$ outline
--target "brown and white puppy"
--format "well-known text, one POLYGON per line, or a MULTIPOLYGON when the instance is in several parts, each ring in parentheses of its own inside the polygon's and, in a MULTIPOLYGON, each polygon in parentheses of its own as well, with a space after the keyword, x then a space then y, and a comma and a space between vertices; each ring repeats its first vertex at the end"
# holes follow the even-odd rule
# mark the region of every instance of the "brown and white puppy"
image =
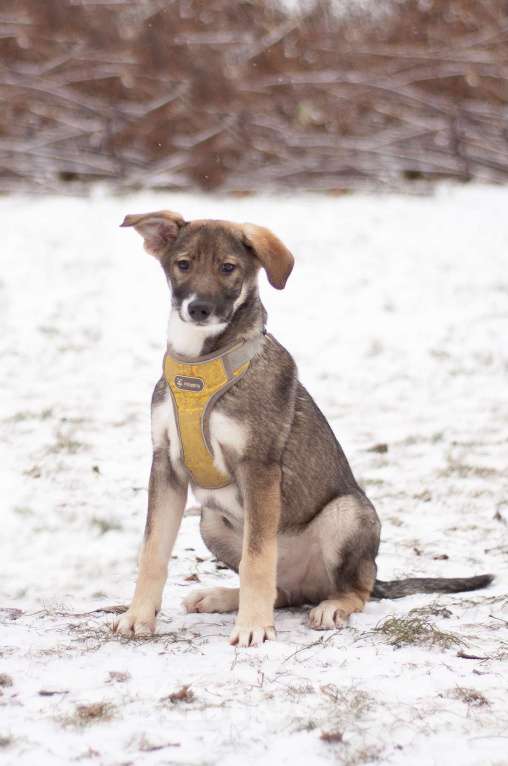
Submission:
MULTIPOLYGON (((369 597, 398 597, 417 592, 454 592, 486 586, 492 579, 489 575, 459 579, 425 578, 386 583, 376 581, 376 559, 381 528, 375 509, 356 482, 346 458, 323 414, 298 380, 296 366, 290 354, 272 336, 264 334, 260 349, 244 376, 219 399, 211 414, 209 428, 215 466, 230 477, 231 485, 214 490, 191 487, 202 505, 201 534, 211 553, 240 574, 240 588, 215 588, 195 591, 183 601, 188 612, 238 612, 230 643, 247 647, 275 637, 273 608, 310 604, 309 624, 314 629, 333 629, 343 625, 351 613, 362 610, 369 597)), ((282 290, 293 267, 293 256, 270 231, 256 225, 204 220, 187 222, 177 213, 164 211, 126 217, 122 226, 133 226, 143 238, 146 250, 159 260, 171 290, 171 308, 168 331, 168 352, 189 358, 212 353, 264 333, 266 313, 258 294, 257 273, 263 266, 272 285, 282 290)), ((189 480, 183 461, 171 396, 164 376, 156 385, 152 400, 153 459, 149 484, 148 512, 135 594, 130 608, 119 620, 115 630, 124 636, 153 633, 167 575, 168 563, 184 511, 189 480)))

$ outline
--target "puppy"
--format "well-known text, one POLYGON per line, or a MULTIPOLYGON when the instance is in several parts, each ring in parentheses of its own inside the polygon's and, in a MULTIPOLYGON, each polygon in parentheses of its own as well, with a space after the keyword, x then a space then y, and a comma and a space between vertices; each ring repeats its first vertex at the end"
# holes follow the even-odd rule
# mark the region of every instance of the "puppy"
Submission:
POLYGON ((125 636, 153 633, 167 575, 167 567, 183 515, 189 483, 202 506, 200 531, 209 550, 240 575, 240 588, 197 589, 183 601, 188 612, 238 612, 230 643, 247 647, 275 637, 273 608, 311 604, 309 626, 318 630, 339 628, 372 597, 395 598, 418 592, 457 592, 486 586, 493 578, 489 575, 465 578, 416 578, 393 582, 376 581, 376 564, 381 526, 374 507, 357 483, 346 458, 327 421, 298 378, 295 364, 289 352, 265 331, 266 312, 259 298, 257 277, 263 267, 272 286, 281 291, 293 268, 293 256, 273 233, 260 226, 208 220, 185 221, 178 213, 163 211, 126 217, 122 226, 133 227, 143 237, 145 249, 160 262, 172 294, 164 372, 152 395, 153 458, 149 482, 148 512, 135 593, 130 607, 115 626, 118 633, 125 636))

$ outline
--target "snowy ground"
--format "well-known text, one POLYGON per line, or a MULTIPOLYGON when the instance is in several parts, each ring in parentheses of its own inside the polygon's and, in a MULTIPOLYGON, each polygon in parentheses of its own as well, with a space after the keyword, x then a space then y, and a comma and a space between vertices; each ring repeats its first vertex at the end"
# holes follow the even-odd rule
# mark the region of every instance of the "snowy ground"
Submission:
POLYGON ((0 286, 0 413, 2 516, 0 547, 0 741, 0 760, 7 764, 235 764, 457 764, 508 765, 508 189, 440 189, 433 198, 315 197, 225 199, 182 195, 96 196, 91 200, 4 198, 0 203, 2 234, 0 286), (150 453, 148 403, 161 367, 167 309, 166 289, 158 265, 144 253, 135 233, 117 228, 124 215, 164 207, 177 209, 187 217, 222 217, 268 224, 293 250, 298 263, 286 291, 278 294, 262 284, 272 332, 294 352, 302 378, 326 413, 384 523, 379 576, 498 574, 489 590, 449 597, 416 596, 396 602, 373 602, 342 631, 322 634, 307 629, 304 609, 282 610, 277 615, 278 640, 255 649, 237 651, 226 643, 234 616, 183 615, 179 602, 191 587, 234 582, 236 576, 218 567, 199 539, 197 517, 187 516, 175 552, 156 638, 126 642, 111 635, 112 615, 93 611, 130 600, 144 520, 150 453), (407 646, 390 646, 393 634, 378 629, 395 614, 397 629, 410 628, 407 646), (186 685, 191 689, 173 702, 168 697, 186 685))

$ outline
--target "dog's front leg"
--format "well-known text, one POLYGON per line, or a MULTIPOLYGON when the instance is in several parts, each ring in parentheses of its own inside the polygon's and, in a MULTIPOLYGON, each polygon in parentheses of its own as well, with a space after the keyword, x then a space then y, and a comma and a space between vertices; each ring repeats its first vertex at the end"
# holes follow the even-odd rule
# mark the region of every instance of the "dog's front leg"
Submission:
POLYGON ((245 507, 245 518, 241 561, 239 569, 240 579, 240 592, 238 617, 229 642, 241 646, 256 645, 266 640, 275 638, 274 619, 274 606, 276 595, 277 539, 281 501, 281 471, 278 465, 246 461, 240 467, 239 476, 245 507))
POLYGON ((144 538, 140 555, 138 576, 134 595, 130 608, 119 620, 115 627, 116 632, 125 636, 150 634, 154 632, 156 616, 160 609, 163 591, 167 576, 168 564, 184 511, 187 493, 187 485, 179 481, 171 467, 167 449, 155 449, 153 456, 149 486, 148 510, 144 538))

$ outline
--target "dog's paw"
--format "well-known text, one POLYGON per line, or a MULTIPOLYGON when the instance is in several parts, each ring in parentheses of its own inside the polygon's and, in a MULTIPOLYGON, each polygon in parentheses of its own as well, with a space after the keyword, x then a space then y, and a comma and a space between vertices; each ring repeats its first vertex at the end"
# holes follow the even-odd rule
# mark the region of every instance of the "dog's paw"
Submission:
POLYGON ((124 637, 135 637, 150 636, 155 632, 156 618, 156 609, 152 606, 148 606, 141 607, 135 607, 131 606, 113 625, 113 632, 124 637))
POLYGON ((308 621, 311 628, 317 630, 333 630, 343 628, 347 623, 347 619, 344 614, 344 612, 334 600, 322 601, 319 605, 310 610, 308 621))
POLYGON ((274 626, 269 626, 263 627, 251 625, 235 625, 230 637, 230 644, 240 647, 252 647, 263 643, 264 641, 276 639, 276 632, 274 626))
POLYGON ((238 588, 228 588, 218 587, 204 590, 193 590, 183 601, 183 605, 188 613, 224 613, 238 610, 239 601, 238 588))

